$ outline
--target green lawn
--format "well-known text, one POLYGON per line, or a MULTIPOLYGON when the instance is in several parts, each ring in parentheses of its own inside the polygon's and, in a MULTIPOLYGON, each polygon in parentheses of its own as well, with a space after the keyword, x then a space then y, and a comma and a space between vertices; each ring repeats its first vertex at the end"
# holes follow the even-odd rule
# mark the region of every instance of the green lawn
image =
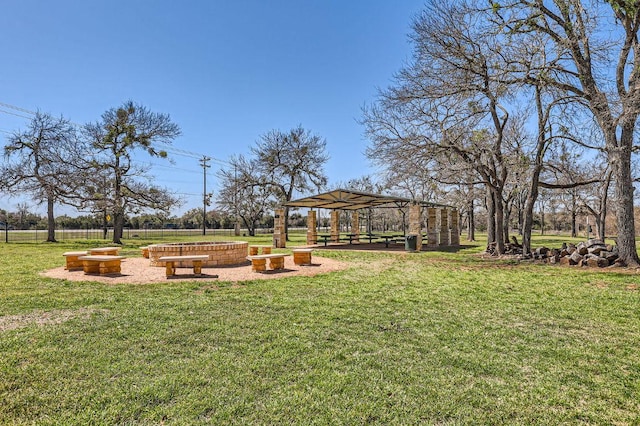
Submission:
MULTIPOLYGON (((0 276, 0 424, 459 424, 640 424, 640 278, 634 273, 606 272, 480 259, 481 244, 468 246, 456 253, 428 252, 418 253, 322 252, 354 265, 349 270, 318 276, 249 281, 238 284, 220 282, 214 288, 198 281, 137 285, 109 285, 55 280, 38 276, 40 270, 62 265, 62 252, 97 245, 98 241, 80 241, 74 244, 3 244, 0 276)), ((124 255, 138 255, 137 247, 151 241, 127 241, 124 255)), ((269 236, 251 239, 252 243, 267 243, 269 236)))

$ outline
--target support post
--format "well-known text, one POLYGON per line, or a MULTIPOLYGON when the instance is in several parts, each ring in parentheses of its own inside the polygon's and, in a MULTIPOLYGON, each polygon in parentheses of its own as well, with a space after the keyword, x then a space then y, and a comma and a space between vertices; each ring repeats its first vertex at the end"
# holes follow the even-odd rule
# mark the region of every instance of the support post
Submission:
POLYGON ((416 250, 420 252, 422 245, 422 239, 421 216, 421 206, 416 203, 409 206, 409 226, 408 235, 416 235, 417 238, 416 243, 416 250))
POLYGON ((284 223, 285 217, 284 212, 284 208, 279 208, 275 210, 274 221, 273 248, 286 248, 286 236, 284 223))
POLYGON ((451 217, 450 224, 451 222, 450 231, 450 245, 455 246, 460 246, 460 239, 459 218, 459 214, 457 209, 451 209, 450 212, 451 217))
POLYGON ((359 212, 360 211, 356 210, 352 212, 351 231, 352 234, 355 234, 354 241, 359 242, 360 229, 359 220, 359 212))
POLYGON ((439 245, 438 220, 437 209, 432 207, 427 207, 427 236, 428 240, 427 243, 428 247, 436 247, 439 245))
POLYGON ((440 237, 439 246, 450 246, 449 236, 450 237, 449 229, 448 216, 448 209, 443 207, 440 211, 440 237))
POLYGON ((335 242, 339 242, 340 232, 339 215, 340 211, 338 210, 332 210, 331 212, 330 221, 330 225, 331 229, 330 233, 331 237, 331 241, 335 242))
POLYGON ((317 224, 316 211, 310 210, 307 217, 307 245, 313 245, 317 244, 317 224))

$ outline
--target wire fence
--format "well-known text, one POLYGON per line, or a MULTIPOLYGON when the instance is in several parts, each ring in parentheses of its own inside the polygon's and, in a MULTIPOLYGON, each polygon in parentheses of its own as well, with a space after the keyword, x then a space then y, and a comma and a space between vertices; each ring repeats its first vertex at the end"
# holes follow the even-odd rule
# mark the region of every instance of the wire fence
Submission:
MULTIPOLYGON (((123 238, 128 239, 133 239, 138 238, 148 240, 160 240, 172 237, 191 237, 203 235, 203 229, 135 229, 125 228, 123 232, 123 238)), ((113 229, 107 229, 106 232, 102 229, 57 229, 55 232, 55 237, 57 241, 73 240, 101 240, 113 240, 113 229)), ((11 242, 39 242, 47 239, 48 229, 34 230, 6 230, 2 229, 0 232, 0 242, 10 243, 11 242)), ((207 229, 205 235, 208 236, 235 236, 235 229, 207 229)), ((256 229, 255 235, 264 235, 273 233, 273 228, 265 228, 263 229, 256 229)), ((245 236, 250 235, 246 229, 240 229, 240 235, 245 236)))

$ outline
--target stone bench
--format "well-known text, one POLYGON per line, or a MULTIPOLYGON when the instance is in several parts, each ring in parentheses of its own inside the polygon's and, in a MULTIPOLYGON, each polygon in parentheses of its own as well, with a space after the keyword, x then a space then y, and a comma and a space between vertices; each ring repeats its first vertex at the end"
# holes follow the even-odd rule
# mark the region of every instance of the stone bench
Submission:
POLYGON ((266 271, 266 260, 269 259, 269 269, 276 270, 284 269, 284 258, 288 254, 265 254, 261 255, 249 256, 246 258, 251 261, 252 267, 252 271, 257 272, 262 272, 266 271))
POLYGON ((117 256, 120 249, 120 247, 103 247, 99 248, 94 248, 87 250, 89 251, 89 255, 97 255, 97 256, 101 255, 110 256, 117 256))
POLYGON ((266 254, 271 254, 271 252, 272 246, 262 245, 253 245, 249 246, 249 255, 252 256, 258 255, 260 250, 261 250, 261 254, 265 255, 266 254))
POLYGON ((166 274, 167 278, 171 277, 176 275, 176 263, 183 262, 192 262, 193 271, 195 276, 200 276, 203 262, 209 259, 208 255, 185 255, 181 256, 163 256, 158 259, 161 262, 166 262, 166 274))
POLYGON ((300 248, 296 249, 292 249, 294 263, 297 265, 311 265, 311 254, 314 249, 306 248, 300 248))
POLYGON ((149 258, 149 247, 147 246, 142 246, 144 247, 140 247, 141 253, 144 258, 149 258))
POLYGON ((65 269, 70 271, 79 270, 83 269, 83 262, 78 258, 90 254, 86 251, 73 251, 71 252, 66 252, 62 254, 66 257, 65 265, 65 269))
POLYGON ((98 274, 100 275, 121 273, 121 260, 125 258, 124 256, 104 255, 88 255, 86 256, 80 256, 78 259, 83 262, 83 270, 85 274, 98 274))

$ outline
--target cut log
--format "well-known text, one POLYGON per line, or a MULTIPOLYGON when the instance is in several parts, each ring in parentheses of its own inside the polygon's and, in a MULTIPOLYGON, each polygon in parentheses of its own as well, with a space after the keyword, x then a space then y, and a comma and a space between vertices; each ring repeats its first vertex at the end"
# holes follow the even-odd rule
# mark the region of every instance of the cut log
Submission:
POLYGON ((584 256, 580 255, 578 251, 576 249, 569 257, 569 264, 572 265, 578 265, 582 261, 583 257, 584 256))
POLYGON ((593 239, 591 239, 587 240, 586 245, 588 248, 597 245, 604 245, 604 243, 602 240, 595 238, 593 239))
POLYGON ((576 249, 580 255, 584 256, 584 255, 588 254, 588 249, 586 243, 582 242, 580 242, 576 247, 576 249))

